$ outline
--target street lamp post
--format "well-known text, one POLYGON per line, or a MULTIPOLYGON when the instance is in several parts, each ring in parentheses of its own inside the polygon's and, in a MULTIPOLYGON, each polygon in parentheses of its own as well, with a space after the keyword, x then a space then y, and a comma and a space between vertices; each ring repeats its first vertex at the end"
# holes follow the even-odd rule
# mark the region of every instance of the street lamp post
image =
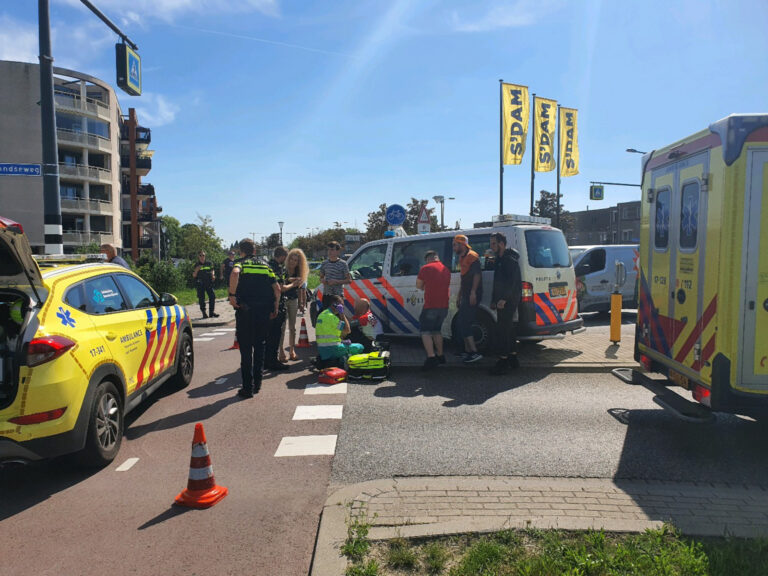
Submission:
POLYGON ((632 148, 628 148, 627 147, 626 152, 630 153, 645 154, 646 154, 646 152, 637 150, 637 149, 632 148))
POLYGON ((280 244, 282 247, 283 243, 283 229, 284 223, 283 221, 279 221, 278 223, 280 230, 280 244))
MULTIPOLYGON (((441 208, 441 217, 440 222, 442 231, 445 228, 444 223, 444 205, 446 198, 442 195, 437 195, 432 198, 436 203, 440 204, 441 208)), ((455 200, 455 197, 448 197, 447 200, 455 200)))

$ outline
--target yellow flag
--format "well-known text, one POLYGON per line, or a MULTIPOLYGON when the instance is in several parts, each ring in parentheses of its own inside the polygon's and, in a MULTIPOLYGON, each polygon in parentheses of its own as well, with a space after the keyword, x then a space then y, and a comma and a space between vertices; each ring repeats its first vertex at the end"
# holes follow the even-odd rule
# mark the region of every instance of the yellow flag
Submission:
POLYGON ((519 165, 522 161, 525 151, 529 121, 529 95, 527 86, 502 83, 502 126, 503 164, 507 165, 512 164, 519 165))
POLYGON ((561 108, 559 120, 560 140, 560 161, 561 165, 560 170, 562 177, 569 177, 579 174, 579 155, 577 125, 577 109, 561 108))
POLYGON ((557 102, 553 100, 541 98, 536 98, 535 103, 534 133, 535 153, 535 172, 548 172, 554 170, 556 165, 554 152, 555 144, 554 140, 555 134, 557 102))

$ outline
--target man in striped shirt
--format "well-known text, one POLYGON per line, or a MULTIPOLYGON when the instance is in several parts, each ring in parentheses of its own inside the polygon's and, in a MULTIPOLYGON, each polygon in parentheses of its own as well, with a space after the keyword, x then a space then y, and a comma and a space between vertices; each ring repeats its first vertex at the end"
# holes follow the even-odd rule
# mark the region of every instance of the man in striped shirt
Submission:
POLYGON ((323 284, 323 296, 328 295, 337 295, 343 297, 343 285, 351 283, 351 277, 347 263, 339 257, 341 252, 341 245, 337 242, 333 241, 327 244, 328 252, 328 259, 323 262, 319 271, 320 279, 323 284))

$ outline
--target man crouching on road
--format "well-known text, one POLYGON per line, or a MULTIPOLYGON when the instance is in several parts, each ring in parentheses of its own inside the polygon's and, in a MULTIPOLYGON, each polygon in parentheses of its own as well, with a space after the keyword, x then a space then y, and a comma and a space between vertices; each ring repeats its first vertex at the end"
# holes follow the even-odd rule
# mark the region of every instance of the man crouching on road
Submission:
POLYGON ((519 368, 516 344, 516 335, 514 318, 521 296, 521 274, 518 262, 519 258, 517 251, 506 247, 507 243, 506 238, 501 232, 491 234, 490 245, 495 257, 495 262, 491 308, 497 310, 497 327, 500 349, 500 356, 495 366, 491 368, 490 373, 494 375, 500 375, 508 373, 511 368, 519 368))
POLYGON ((251 399, 261 388, 266 338, 269 330, 271 320, 277 317, 281 290, 275 275, 267 265, 254 258, 254 242, 246 238, 239 243, 241 258, 235 261, 230 277, 229 290, 229 301, 236 311, 236 335, 240 350, 241 362, 242 388, 238 392, 238 396, 251 399))

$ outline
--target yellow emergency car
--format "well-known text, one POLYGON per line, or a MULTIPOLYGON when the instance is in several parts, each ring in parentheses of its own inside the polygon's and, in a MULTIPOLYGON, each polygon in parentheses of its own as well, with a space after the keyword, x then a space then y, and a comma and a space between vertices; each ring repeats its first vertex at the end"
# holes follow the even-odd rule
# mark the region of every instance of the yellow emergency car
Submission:
POLYGON ((137 276, 124 267, 101 262, 73 264, 35 262, 21 225, 0 217, 0 461, 31 461, 75 452, 84 465, 103 466, 112 461, 118 452, 123 434, 124 416, 168 379, 181 388, 191 382, 194 366, 192 330, 186 311, 171 294, 158 295, 137 276))
POLYGON ((666 374, 672 382, 690 391, 696 401, 712 410, 763 417, 768 413, 768 114, 734 114, 712 124, 709 128, 644 156, 643 161, 642 208, 640 255, 639 305, 634 357, 650 371, 666 374))

